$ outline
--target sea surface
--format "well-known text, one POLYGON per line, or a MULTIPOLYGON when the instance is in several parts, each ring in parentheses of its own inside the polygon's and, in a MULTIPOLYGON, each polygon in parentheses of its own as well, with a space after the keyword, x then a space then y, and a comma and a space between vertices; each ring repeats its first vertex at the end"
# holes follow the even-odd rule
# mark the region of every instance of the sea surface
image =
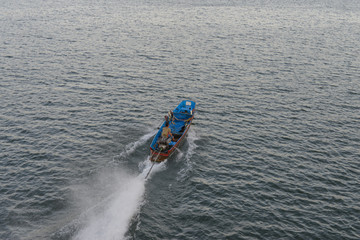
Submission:
POLYGON ((0 240, 49 240, 225 239, 360 239, 360 0, 256 0, 252 1, 236 0, 61 0, 0 0, 0 240), (173 109, 184 99, 196 101, 198 110, 186 140, 177 153, 165 162, 155 165, 147 180, 145 176, 151 168, 149 146, 153 137, 168 111, 173 109))

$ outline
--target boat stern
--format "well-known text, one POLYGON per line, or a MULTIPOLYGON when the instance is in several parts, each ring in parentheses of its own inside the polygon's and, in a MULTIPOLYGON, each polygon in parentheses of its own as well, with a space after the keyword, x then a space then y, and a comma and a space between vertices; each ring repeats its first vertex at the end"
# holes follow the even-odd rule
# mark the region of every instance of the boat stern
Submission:
POLYGON ((150 148, 150 154, 151 152, 150 161, 157 162, 161 162, 165 160, 169 157, 169 153, 166 153, 155 151, 154 150, 150 148))

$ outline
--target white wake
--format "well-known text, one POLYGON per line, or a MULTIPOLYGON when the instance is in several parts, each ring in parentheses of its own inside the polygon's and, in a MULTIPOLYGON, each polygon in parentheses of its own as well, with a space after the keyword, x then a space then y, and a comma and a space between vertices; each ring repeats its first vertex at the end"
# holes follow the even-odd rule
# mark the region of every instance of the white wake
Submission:
POLYGON ((74 238, 80 240, 117 239, 122 239, 127 231, 129 226, 130 221, 133 216, 139 209, 145 190, 145 180, 140 176, 135 176, 127 175, 124 173, 117 173, 120 175, 114 178, 119 180, 110 200, 106 201, 105 206, 98 207, 101 210, 96 210, 87 216, 84 227, 82 228, 74 238))
MULTIPOLYGON (((166 161, 154 165, 147 179, 145 178, 151 167, 152 163, 147 156, 143 161, 139 163, 140 174, 136 175, 132 175, 122 170, 105 170, 96 178, 93 188, 88 186, 87 193, 81 193, 85 191, 79 191, 81 196, 77 196, 77 200, 83 198, 80 202, 84 202, 84 205, 91 205, 81 215, 79 221, 81 222, 80 227, 73 239, 76 240, 99 240, 97 239, 107 240, 124 239, 132 219, 139 211, 144 200, 143 196, 145 192, 145 187, 146 181, 150 179, 157 172, 164 170, 166 167, 166 161), (99 191, 103 193, 107 193, 107 197, 101 199, 95 191, 99 191)), ((145 135, 135 142, 127 145, 126 149, 119 155, 129 155, 139 146, 143 144, 155 134, 152 132, 145 135)))
MULTIPOLYGON (((133 217, 140 212, 140 208, 144 202, 144 197, 146 182, 155 174, 166 169, 167 161, 155 164, 151 170, 153 164, 149 159, 148 155, 144 160, 139 163, 140 174, 129 174, 126 170, 116 169, 103 169, 97 176, 93 182, 77 190, 77 198, 80 205, 84 210, 80 216, 67 226, 67 229, 76 228, 72 235, 74 240, 119 240, 124 239, 130 226, 133 217), (151 168, 150 175, 145 180, 145 178, 151 168)), ((184 153, 179 150, 177 154, 176 161, 183 159, 185 154, 185 167, 178 172, 177 180, 184 180, 191 169, 192 165, 190 159, 197 145, 193 142, 198 139, 194 131, 189 131, 187 139, 190 148, 184 153)), ((135 142, 128 144, 125 149, 120 155, 123 156, 129 156, 139 146, 143 144, 154 135, 155 131, 145 135, 135 142)), ((64 227, 63 232, 68 232, 64 227)))

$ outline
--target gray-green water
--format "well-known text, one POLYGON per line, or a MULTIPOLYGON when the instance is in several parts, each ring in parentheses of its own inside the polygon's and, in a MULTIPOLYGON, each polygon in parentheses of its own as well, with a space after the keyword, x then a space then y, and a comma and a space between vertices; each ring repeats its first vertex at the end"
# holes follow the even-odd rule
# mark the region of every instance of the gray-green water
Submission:
POLYGON ((360 60, 360 3, 356 1, 325 0, 305 1, 238 1, 204 0, 194 1, 84 1, 16 1, 0 0, 0 212, 0 239, 309 239, 360 239, 360 60), (147 182, 143 178, 149 168, 149 147, 152 137, 165 114, 185 98, 197 101, 197 114, 186 141, 178 153, 166 162, 155 167, 147 182))

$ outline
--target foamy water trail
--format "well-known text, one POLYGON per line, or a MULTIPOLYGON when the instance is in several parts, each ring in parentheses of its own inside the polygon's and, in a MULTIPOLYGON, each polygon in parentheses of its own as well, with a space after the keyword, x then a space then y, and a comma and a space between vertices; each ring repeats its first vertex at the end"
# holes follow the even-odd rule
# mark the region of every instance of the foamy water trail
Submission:
MULTIPOLYGON (((85 209, 80 216, 67 226, 61 230, 65 233, 59 235, 65 235, 71 231, 74 240, 95 240, 100 239, 105 240, 124 239, 132 220, 140 211, 141 207, 144 202, 144 195, 147 181, 158 172, 166 169, 167 161, 157 163, 151 168, 154 163, 149 160, 150 156, 147 156, 144 160, 139 163, 139 174, 129 174, 126 170, 116 169, 104 169, 100 172, 95 180, 87 186, 82 187, 86 190, 80 189, 77 193, 78 202, 83 202, 83 209, 85 209), (145 179, 146 176, 151 169, 149 176, 145 179)), ((185 157, 185 166, 178 174, 178 179, 185 179, 187 174, 191 169, 191 157, 197 146, 194 142, 198 139, 194 131, 189 131, 187 139, 189 146, 188 151, 184 153, 179 150, 176 159, 185 157)), ((125 149, 119 156, 127 156, 136 150, 136 148, 144 144, 147 140, 153 136, 156 131, 155 130, 143 136, 137 141, 127 145, 125 149)))
MULTIPOLYGON (((149 156, 138 166, 142 169, 140 174, 136 176, 126 174, 125 172, 111 173, 115 176, 109 177, 115 181, 111 186, 103 186, 114 189, 112 194, 99 203, 94 206, 91 211, 87 211, 85 220, 81 229, 73 239, 78 240, 95 240, 100 239, 105 240, 124 239, 130 223, 132 219, 139 211, 144 200, 143 197, 145 190, 146 181, 157 172, 164 170, 166 165, 166 162, 155 164, 148 178, 144 179, 150 169, 152 164, 149 160, 149 156)), ((109 178, 108 174, 109 172, 105 178, 109 178)), ((100 179, 97 181, 104 181, 100 179)))
POLYGON ((145 179, 139 175, 140 176, 135 176, 127 175, 123 173, 119 173, 119 179, 122 179, 117 184, 115 192, 112 195, 110 200, 105 203, 105 206, 102 206, 101 209, 95 212, 88 217, 83 228, 78 233, 74 238, 77 240, 93 240, 102 239, 106 240, 115 239, 123 239, 128 229, 132 217, 139 211, 145 190, 145 179))
POLYGON ((145 180, 151 179, 151 175, 152 177, 155 173, 163 170, 167 168, 166 167, 167 160, 164 161, 159 163, 155 163, 155 164, 152 169, 151 168, 154 163, 149 160, 149 157, 147 157, 147 159, 139 164, 139 170, 142 172, 138 175, 140 176, 145 179, 145 178, 149 172, 151 170, 151 171, 147 179, 145 180))
MULTIPOLYGON (((154 165, 152 169, 151 167, 153 163, 149 160, 150 156, 147 156, 143 161, 139 163, 140 174, 136 175, 131 175, 122 170, 105 170, 98 178, 95 185, 102 185, 102 191, 110 194, 101 200, 94 200, 92 206, 82 213, 77 222, 82 222, 78 225, 80 229, 72 239, 79 240, 91 240, 100 239, 105 240, 124 239, 130 225, 132 218, 138 214, 143 203, 145 190, 146 181, 150 179, 157 172, 164 170, 166 167, 166 161, 154 165), (145 177, 151 168, 152 171, 146 180, 145 177)), ((145 135, 135 142, 128 145, 125 151, 120 154, 124 155, 128 155, 139 146, 145 143, 154 133, 152 132, 145 135)), ((87 193, 83 198, 88 198, 83 202, 89 202, 87 193)), ((89 194, 95 196, 98 194, 89 194)))

